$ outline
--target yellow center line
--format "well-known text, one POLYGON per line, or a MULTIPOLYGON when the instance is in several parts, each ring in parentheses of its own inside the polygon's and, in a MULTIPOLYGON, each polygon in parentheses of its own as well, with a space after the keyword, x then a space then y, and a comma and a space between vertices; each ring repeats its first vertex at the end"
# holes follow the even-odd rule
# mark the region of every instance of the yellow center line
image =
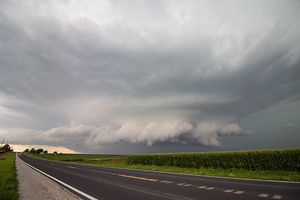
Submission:
POLYGON ((77 169, 77 168, 72 166, 68 166, 68 168, 77 169))
POLYGON ((129 178, 141 180, 149 181, 153 182, 157 182, 159 180, 155 179, 151 179, 142 177, 131 176, 122 174, 118 174, 118 176, 129 178))

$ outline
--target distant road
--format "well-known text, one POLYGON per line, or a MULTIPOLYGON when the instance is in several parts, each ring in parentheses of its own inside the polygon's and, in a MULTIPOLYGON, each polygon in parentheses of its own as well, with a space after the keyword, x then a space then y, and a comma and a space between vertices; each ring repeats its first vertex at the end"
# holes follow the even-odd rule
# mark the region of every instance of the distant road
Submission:
POLYGON ((300 183, 268 182, 243 180, 198 176, 151 172, 135 170, 118 169, 102 167, 88 166, 64 163, 60 163, 32 158, 20 153, 20 158, 28 164, 57 179, 62 183, 71 186, 81 193, 80 197, 84 199, 123 200, 127 199, 134 200, 160 200, 171 199, 190 200, 194 199, 201 200, 233 200, 237 199, 242 200, 277 199, 281 199, 300 200, 300 183))

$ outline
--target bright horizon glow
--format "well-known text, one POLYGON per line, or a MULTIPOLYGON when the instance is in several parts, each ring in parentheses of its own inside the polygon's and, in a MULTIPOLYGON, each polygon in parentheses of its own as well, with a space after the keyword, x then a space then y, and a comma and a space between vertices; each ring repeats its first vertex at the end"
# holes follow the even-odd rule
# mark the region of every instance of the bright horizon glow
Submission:
POLYGON ((22 152, 26 150, 24 149, 29 149, 33 148, 37 149, 41 148, 48 151, 48 153, 54 153, 52 152, 57 151, 59 153, 76 154, 81 153, 61 146, 57 146, 41 145, 34 145, 30 144, 26 145, 22 144, 11 144, 9 145, 13 148, 14 152, 22 152))

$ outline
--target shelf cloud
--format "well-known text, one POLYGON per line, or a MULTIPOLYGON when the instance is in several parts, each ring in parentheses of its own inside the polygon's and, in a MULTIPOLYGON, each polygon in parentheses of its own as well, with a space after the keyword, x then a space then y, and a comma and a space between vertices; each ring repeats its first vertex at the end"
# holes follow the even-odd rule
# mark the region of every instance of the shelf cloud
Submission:
POLYGON ((226 135, 237 134, 241 134, 241 128, 236 124, 232 123, 223 125, 214 123, 202 123, 195 126, 186 122, 152 123, 147 124, 127 123, 124 124, 120 127, 100 127, 80 125, 77 126, 53 128, 45 132, 40 133, 39 137, 48 142, 63 143, 71 140, 80 144, 82 142, 89 146, 118 143, 124 142, 129 143, 144 143, 151 146, 157 143, 192 144, 198 144, 208 146, 217 146, 221 145, 220 136, 226 135))

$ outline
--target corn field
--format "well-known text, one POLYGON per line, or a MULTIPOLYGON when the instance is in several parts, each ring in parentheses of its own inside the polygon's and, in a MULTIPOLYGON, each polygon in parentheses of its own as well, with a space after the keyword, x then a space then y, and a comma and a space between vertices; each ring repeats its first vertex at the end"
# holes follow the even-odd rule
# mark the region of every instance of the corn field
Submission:
POLYGON ((187 168, 221 168, 226 169, 233 168, 251 170, 273 170, 296 171, 300 171, 300 149, 288 149, 286 150, 276 150, 254 151, 247 151, 225 152, 213 152, 205 153, 207 152, 195 153, 185 153, 163 154, 155 154, 133 155, 129 155, 127 158, 127 162, 130 164, 155 165, 162 166, 173 166, 187 168))

